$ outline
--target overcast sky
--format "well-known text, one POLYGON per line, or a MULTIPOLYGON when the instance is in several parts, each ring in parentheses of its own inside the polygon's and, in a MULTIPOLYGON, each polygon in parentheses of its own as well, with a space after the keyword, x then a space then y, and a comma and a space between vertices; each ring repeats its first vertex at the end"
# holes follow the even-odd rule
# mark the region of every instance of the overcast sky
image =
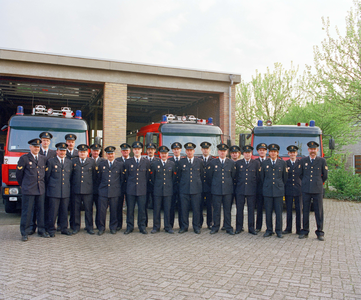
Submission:
POLYGON ((330 18, 332 28, 337 26, 343 34, 345 30, 345 17, 353 4, 353 0, 285 0, 281 1, 251 0, 188 0, 165 0, 91 1, 63 0, 59 1, 15 0, 0 0, 0 48, 4 48, 85 57, 115 60, 131 62, 241 74, 245 81, 250 80, 256 69, 264 73, 267 67, 272 68, 275 62, 280 62, 288 69, 291 61, 303 70, 305 64, 313 64, 313 45, 319 45, 325 37, 321 20, 322 16, 330 18))

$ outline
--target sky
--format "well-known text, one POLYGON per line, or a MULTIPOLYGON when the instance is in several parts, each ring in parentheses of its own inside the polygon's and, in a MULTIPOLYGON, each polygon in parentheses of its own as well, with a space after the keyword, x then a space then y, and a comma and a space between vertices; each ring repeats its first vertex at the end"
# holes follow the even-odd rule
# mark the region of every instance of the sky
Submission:
POLYGON ((320 44, 326 36, 322 24, 322 17, 329 17, 332 29, 337 26, 342 35, 345 31, 345 17, 353 5, 353 0, 218 0, 105 0, 101 1, 83 0, 42 1, 38 0, 0 0, 0 48, 101 59, 212 71, 233 74, 240 74, 245 81, 250 81, 257 71, 262 73, 279 61, 286 69, 290 68, 291 62, 302 71, 305 65, 313 65, 313 47, 320 44))

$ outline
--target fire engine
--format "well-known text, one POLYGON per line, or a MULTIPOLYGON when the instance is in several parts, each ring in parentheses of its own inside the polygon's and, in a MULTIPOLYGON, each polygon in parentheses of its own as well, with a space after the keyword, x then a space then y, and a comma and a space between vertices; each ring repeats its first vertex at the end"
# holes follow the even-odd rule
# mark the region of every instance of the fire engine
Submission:
MULTIPOLYGON (((322 132, 320 128, 314 125, 316 121, 312 120, 308 123, 299 123, 296 125, 272 125, 272 121, 267 121, 265 125, 262 120, 259 120, 256 127, 254 127, 250 135, 244 134, 239 134, 239 144, 241 148, 246 144, 246 139, 251 138, 251 145, 254 149, 252 158, 258 157, 256 146, 260 143, 264 143, 268 145, 272 143, 277 143, 280 147, 279 156, 285 160, 289 159, 288 155, 287 146, 294 145, 299 148, 298 153, 298 157, 307 156, 308 154, 308 150, 307 143, 310 141, 315 141, 320 145, 319 149, 318 156, 324 157, 324 150, 322 138, 322 132)), ((335 142, 332 136, 329 140, 329 149, 332 151, 335 147, 335 142)))
MULTIPOLYGON (((221 129, 213 124, 213 118, 203 119, 199 119, 192 115, 184 116, 179 116, 171 114, 168 114, 163 116, 161 122, 147 125, 141 128, 136 134, 136 140, 142 142, 144 146, 142 151, 142 155, 146 155, 146 151, 145 144, 152 142, 156 144, 158 147, 164 145, 171 149, 171 145, 175 142, 179 142, 183 145, 188 142, 192 142, 197 145, 195 152, 195 156, 202 154, 199 145, 204 141, 210 142, 212 145, 210 155, 217 156, 217 145, 225 139, 221 129)), ((130 134, 127 139, 129 144, 133 138, 130 134)), ((180 155, 185 155, 185 150, 183 147, 180 155)), ((159 155, 158 151, 155 155, 159 155)))
POLYGON ((50 146, 51 149, 55 149, 55 145, 59 142, 64 142, 65 134, 72 133, 77 136, 76 145, 81 144, 88 144, 88 127, 86 122, 82 120, 81 111, 79 110, 74 114, 69 107, 64 107, 60 110, 46 109, 45 105, 37 105, 33 110, 31 115, 24 115, 23 107, 18 106, 16 115, 12 116, 9 121, 2 129, 3 131, 7 130, 7 134, 4 157, 4 162, 2 166, 2 196, 6 212, 11 213, 21 208, 21 188, 16 179, 16 168, 19 157, 24 154, 30 151, 28 141, 33 138, 37 138, 41 132, 46 131, 50 132, 53 136, 50 146))

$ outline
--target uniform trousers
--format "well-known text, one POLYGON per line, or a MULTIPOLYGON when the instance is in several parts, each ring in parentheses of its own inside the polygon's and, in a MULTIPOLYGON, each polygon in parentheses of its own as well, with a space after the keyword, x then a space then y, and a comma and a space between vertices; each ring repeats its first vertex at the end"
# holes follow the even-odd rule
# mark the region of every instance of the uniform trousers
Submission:
POLYGON ((257 214, 256 223, 256 229, 260 230, 262 229, 263 221, 263 215, 264 199, 263 194, 257 194, 256 197, 257 214))
POLYGON ((206 207, 207 214, 206 221, 207 227, 211 227, 213 224, 213 220, 212 201, 212 196, 210 192, 202 192, 201 211, 201 224, 202 226, 204 222, 203 211, 204 207, 206 207))
POLYGON ((81 204, 83 203, 84 207, 85 217, 85 229, 88 230, 93 230, 93 194, 74 194, 73 202, 74 208, 73 207, 74 213, 74 225, 73 230, 80 230, 81 220, 81 204))
POLYGON ((287 196, 286 194, 285 198, 287 210, 287 216, 286 231, 292 231, 292 218, 293 218, 292 214, 293 202, 295 203, 296 221, 296 232, 300 234, 301 226, 301 219, 302 201, 302 197, 300 196, 287 196))
POLYGON ((168 230, 172 229, 171 225, 170 224, 170 213, 172 200, 172 196, 154 196, 153 199, 153 206, 154 204, 153 211, 153 229, 155 230, 159 230, 161 225, 161 211, 162 205, 163 203, 164 217, 164 229, 168 231, 168 230))
POLYGON ((254 232, 255 230, 255 209, 256 195, 247 195, 237 194, 236 197, 236 205, 237 209, 236 218, 236 231, 240 231, 243 229, 244 217, 244 209, 245 201, 247 201, 248 226, 248 231, 250 232, 254 232))
POLYGON ((55 227, 56 218, 58 217, 58 227, 59 225, 61 231, 63 232, 67 230, 68 226, 68 213, 69 201, 69 197, 65 198, 57 198, 49 197, 49 233, 55 233, 56 230, 55 227))
POLYGON ((97 229, 99 230, 99 226, 98 213, 97 213, 99 209, 98 205, 99 201, 98 202, 99 195, 97 194, 93 194, 93 203, 94 203, 96 208, 95 223, 97 229))
POLYGON ((121 229, 123 224, 123 214, 124 200, 126 196, 126 194, 122 192, 121 193, 121 194, 118 201, 117 213, 118 227, 119 228, 121 229))
POLYGON ((218 195, 212 194, 213 216, 213 221, 214 223, 212 227, 212 230, 218 231, 220 227, 221 211, 221 207, 223 203, 224 223, 225 230, 229 231, 233 229, 231 225, 231 211, 233 198, 233 194, 223 195, 218 195))
POLYGON ((201 197, 201 193, 197 193, 199 194, 180 194, 181 212, 181 224, 180 229, 187 230, 188 230, 189 224, 189 214, 190 206, 192 209, 193 216, 192 219, 192 225, 194 230, 198 230, 201 228, 200 217, 201 197))
POLYGON ((110 210, 109 230, 116 230, 116 229, 118 225, 117 214, 118 198, 120 197, 107 197, 99 196, 98 201, 98 211, 97 211, 99 223, 99 228, 100 232, 105 230, 106 218, 108 204, 109 204, 110 210))
POLYGON ((23 236, 28 234, 36 228, 30 228, 33 224, 33 215, 36 214, 36 216, 38 227, 38 233, 41 234, 45 232, 44 213, 44 203, 45 195, 27 195, 23 194, 22 199, 22 208, 20 226, 20 231, 23 236))
POLYGON ((180 195, 177 191, 176 193, 173 193, 171 206, 170 215, 170 224, 172 228, 174 228, 175 212, 177 209, 178 211, 178 220, 179 228, 181 228, 182 220, 181 221, 182 216, 181 209, 182 209, 180 201, 180 195))
POLYGON ((283 196, 279 197, 264 197, 264 203, 266 214, 266 228, 267 226, 266 232, 273 234, 273 221, 272 216, 273 208, 274 208, 276 216, 276 223, 275 230, 276 234, 282 234, 282 220, 283 200, 283 196))
POLYGON ((137 204, 138 208, 138 215, 137 224, 140 231, 147 229, 146 228, 146 203, 147 197, 146 195, 138 196, 127 194, 127 230, 133 230, 134 228, 134 216, 135 204, 137 204))
POLYGON ((316 221, 317 229, 315 232, 317 236, 324 236, 323 227, 323 218, 324 220, 323 211, 323 195, 322 193, 314 194, 306 193, 302 193, 303 207, 303 227, 301 231, 302 234, 308 234, 309 232, 309 216, 311 204, 311 199, 313 199, 313 204, 315 216, 316 221))

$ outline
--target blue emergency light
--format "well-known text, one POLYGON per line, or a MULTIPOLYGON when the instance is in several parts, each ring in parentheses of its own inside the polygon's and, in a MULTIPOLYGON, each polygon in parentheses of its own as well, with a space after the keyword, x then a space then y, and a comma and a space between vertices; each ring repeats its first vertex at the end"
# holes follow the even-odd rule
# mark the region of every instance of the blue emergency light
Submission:
POLYGON ((214 118, 210 117, 209 116, 207 124, 209 125, 213 125, 213 119, 214 118))
POLYGON ((24 111, 23 106, 18 106, 17 109, 16 115, 24 115, 24 111))
POLYGON ((314 127, 315 125, 315 120, 310 120, 309 125, 310 127, 314 127))
POLYGON ((167 117, 168 116, 164 115, 163 114, 161 123, 163 124, 167 123, 167 117))
POLYGON ((76 110, 75 119, 82 119, 82 114, 81 110, 76 110))
POLYGON ((263 121, 262 120, 258 120, 257 122, 257 126, 263 126, 263 121))

